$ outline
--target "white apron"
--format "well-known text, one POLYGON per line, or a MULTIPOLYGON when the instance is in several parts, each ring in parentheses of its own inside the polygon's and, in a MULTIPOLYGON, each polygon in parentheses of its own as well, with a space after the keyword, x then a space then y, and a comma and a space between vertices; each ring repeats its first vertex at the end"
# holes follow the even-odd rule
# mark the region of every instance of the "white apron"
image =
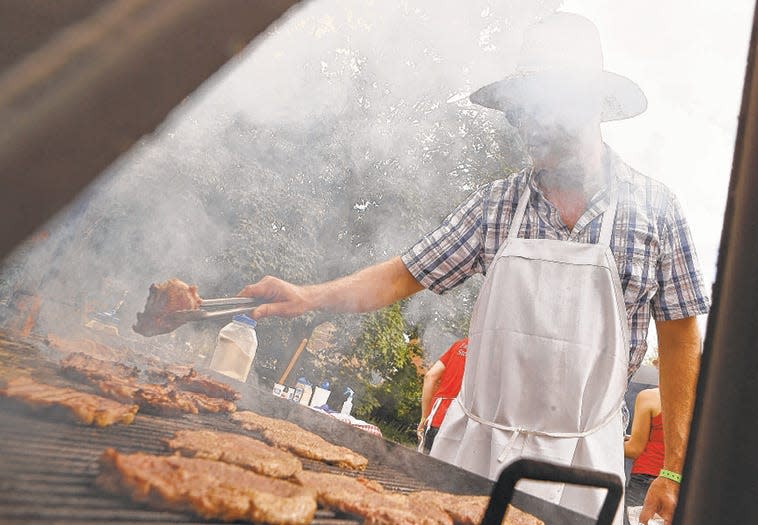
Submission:
MULTIPOLYGON (((431 450, 432 456, 494 480, 505 466, 521 456, 614 473, 624 479, 623 435, 621 407, 626 386, 629 343, 627 319, 619 275, 609 245, 618 199, 614 177, 611 173, 611 204, 603 215, 599 244, 594 245, 567 241, 517 238, 530 195, 529 182, 518 204, 507 238, 492 262, 472 315, 466 365, 460 395, 450 406, 431 450)), ((598 515, 606 490, 546 482, 520 481, 517 489, 590 516, 598 515)), ((614 523, 623 523, 620 509, 614 523)))

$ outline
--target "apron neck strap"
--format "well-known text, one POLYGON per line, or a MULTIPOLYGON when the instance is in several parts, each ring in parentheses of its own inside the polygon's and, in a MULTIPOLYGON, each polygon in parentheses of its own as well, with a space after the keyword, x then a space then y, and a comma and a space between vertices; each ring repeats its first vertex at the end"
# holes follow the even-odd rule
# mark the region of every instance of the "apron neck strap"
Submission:
POLYGON ((611 173, 610 178, 610 182, 608 191, 610 192, 610 202, 608 207, 603 214, 601 230, 598 244, 606 246, 610 246, 610 241, 613 229, 618 203, 618 189, 615 176, 611 173))
MULTIPOLYGON (((609 206, 603 214, 601 230, 598 244, 606 246, 610 246, 610 241, 613 229, 618 203, 618 190, 616 180, 612 173, 609 178, 610 182, 609 186, 610 200, 609 206)), ((522 194, 520 198, 509 229, 508 239, 513 239, 517 238, 531 194, 531 182, 533 175, 533 168, 529 174, 522 194)))
POLYGON ((526 179, 525 187, 519 201, 509 229, 508 239, 513 239, 517 238, 525 213, 526 207, 530 199, 531 193, 531 182, 533 174, 533 167, 532 167, 526 179))

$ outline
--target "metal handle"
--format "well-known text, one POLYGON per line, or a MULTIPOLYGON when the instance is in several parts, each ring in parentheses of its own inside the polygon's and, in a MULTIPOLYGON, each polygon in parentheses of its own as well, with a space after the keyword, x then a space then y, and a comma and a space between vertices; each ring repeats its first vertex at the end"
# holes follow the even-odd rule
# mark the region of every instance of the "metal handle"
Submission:
POLYGON ((606 496, 597 519, 597 525, 611 525, 622 497, 623 487, 620 479, 617 475, 594 470, 567 466, 529 459, 520 459, 515 461, 502 471, 492 491, 489 503, 481 525, 501 525, 508 505, 512 500, 516 483, 522 478, 536 480, 566 483, 607 489, 606 496))
POLYGON ((200 304, 201 308, 206 307, 237 306, 250 305, 260 303, 260 300, 256 298, 242 297, 227 297, 229 298, 207 299, 203 299, 200 304))

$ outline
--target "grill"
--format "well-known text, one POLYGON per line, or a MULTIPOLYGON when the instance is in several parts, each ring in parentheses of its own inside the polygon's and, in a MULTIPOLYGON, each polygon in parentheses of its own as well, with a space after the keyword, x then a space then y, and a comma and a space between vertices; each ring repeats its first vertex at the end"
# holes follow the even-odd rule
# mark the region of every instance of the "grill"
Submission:
MULTIPOLYGON (((239 426, 218 417, 194 416, 171 420, 150 416, 138 416, 132 425, 117 425, 101 429, 43 420, 34 415, 18 413, 14 405, 6 401, 0 404, 2 413, 0 427, 0 468, 4 474, 0 490, 0 518, 30 522, 65 521, 71 523, 113 520, 156 523, 167 522, 175 523, 199 521, 192 516, 179 513, 146 510, 126 500, 103 494, 94 485, 97 470, 96 459, 105 448, 112 447, 127 453, 141 451, 159 454, 168 453, 160 438, 169 437, 177 430, 192 428, 208 428, 240 432, 239 426)), ((428 487, 394 470, 370 464, 364 475, 396 490, 417 490, 428 487)), ((331 512, 319 511, 315 523, 355 522, 349 517, 337 516, 331 512)), ((304 459, 304 466, 310 470, 331 471, 342 470, 304 459)))
MULTIPOLYGON (((169 451, 161 441, 181 429, 210 429, 235 432, 259 437, 256 433, 246 431, 223 415, 188 415, 178 418, 168 418, 138 413, 132 425, 116 425, 100 428, 53 420, 27 411, 11 400, 0 398, 0 522, 80 524, 111 521, 121 523, 210 523, 191 514, 156 510, 102 492, 93 484, 98 472, 96 460, 105 448, 110 447, 124 453, 140 451, 164 455, 169 451)), ((290 420, 336 444, 347 446, 369 458, 367 470, 359 473, 301 458, 305 469, 362 476, 379 482, 389 489, 403 492, 426 489, 444 490, 464 494, 490 494, 492 482, 463 470, 375 436, 292 402, 276 398, 256 385, 242 385, 239 409, 250 409, 267 416, 290 420)), ((34 370, 33 376, 54 385, 63 383, 53 362, 40 353, 39 346, 12 339, 0 338, 0 371, 8 371, 9 359, 17 366, 34 370)), ((594 521, 580 515, 521 493, 516 493, 513 502, 525 511, 533 513, 548 523, 585 525, 594 521)), ((319 509, 314 520, 314 525, 331 525, 361 523, 360 517, 319 509)), ((86 385, 76 385, 84 391, 86 385)))

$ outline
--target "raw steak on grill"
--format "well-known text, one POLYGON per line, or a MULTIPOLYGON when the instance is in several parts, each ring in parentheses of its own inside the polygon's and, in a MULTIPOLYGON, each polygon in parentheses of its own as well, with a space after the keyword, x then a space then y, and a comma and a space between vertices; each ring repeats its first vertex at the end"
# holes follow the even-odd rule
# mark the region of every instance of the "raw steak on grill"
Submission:
POLYGON ((15 399, 34 409, 48 410, 71 417, 85 424, 103 427, 118 423, 127 424, 132 423, 139 407, 134 404, 124 404, 99 396, 78 391, 72 388, 58 387, 39 383, 27 377, 20 377, 8 381, 5 387, 0 389, 0 395, 15 399))
POLYGON ((139 369, 108 361, 104 361, 78 352, 61 361, 62 370, 66 376, 94 385, 102 394, 122 402, 138 404, 144 412, 168 416, 180 415, 186 413, 196 414, 201 411, 215 413, 229 413, 236 411, 236 405, 227 399, 210 397, 198 392, 187 392, 178 389, 174 383, 165 384, 141 383, 136 379, 139 374, 139 369))
POLYGON ((368 463, 367 459, 347 448, 335 445, 293 423, 266 417, 249 411, 244 411, 231 415, 232 419, 241 424, 244 428, 261 433, 267 442, 274 446, 290 451, 299 456, 324 462, 346 468, 364 470, 368 463))
POLYGON ((100 472, 96 482, 102 489, 113 494, 126 495, 136 502, 143 502, 157 508, 183 511, 190 510, 207 519, 220 519, 226 521, 244 520, 275 525, 304 525, 310 523, 318 506, 313 491, 289 482, 260 475, 239 467, 218 461, 177 456, 157 456, 143 453, 121 454, 112 449, 107 449, 99 459, 100 472))
POLYGON ((172 384, 162 384, 139 383, 131 379, 114 378, 92 381, 92 383, 103 394, 125 402, 130 401, 138 404, 143 412, 166 416, 177 416, 185 413, 196 414, 200 412, 221 413, 230 413, 236 410, 235 402, 219 398, 212 398, 196 392, 187 392, 179 390, 172 384))
MULTIPOLYGON (((479 525, 483 518, 490 498, 485 496, 459 495, 435 491, 420 491, 413 493, 409 496, 414 501, 424 501, 432 503, 441 508, 451 516, 457 525, 479 525)), ((509 504, 503 521, 503 525, 545 525, 542 521, 530 514, 524 512, 509 504)))
POLYGON ((365 483, 358 479, 338 474, 304 471, 294 476, 297 482, 316 491, 319 504, 323 506, 363 517, 365 525, 452 525, 453 521, 448 514, 435 505, 419 501, 413 501, 403 494, 386 491, 375 483, 365 483))
POLYGON ((233 388, 221 382, 206 376, 198 374, 194 369, 190 369, 188 373, 184 375, 176 375, 173 381, 177 386, 183 390, 204 394, 210 397, 227 399, 228 400, 236 400, 240 398, 240 394, 233 388))
POLYGON ((174 434, 173 438, 165 440, 171 450, 179 452, 185 456, 216 460, 240 466, 263 475, 279 478, 288 478, 302 470, 301 462, 293 455, 283 450, 269 446, 262 442, 250 437, 232 433, 203 430, 180 430, 174 434))

